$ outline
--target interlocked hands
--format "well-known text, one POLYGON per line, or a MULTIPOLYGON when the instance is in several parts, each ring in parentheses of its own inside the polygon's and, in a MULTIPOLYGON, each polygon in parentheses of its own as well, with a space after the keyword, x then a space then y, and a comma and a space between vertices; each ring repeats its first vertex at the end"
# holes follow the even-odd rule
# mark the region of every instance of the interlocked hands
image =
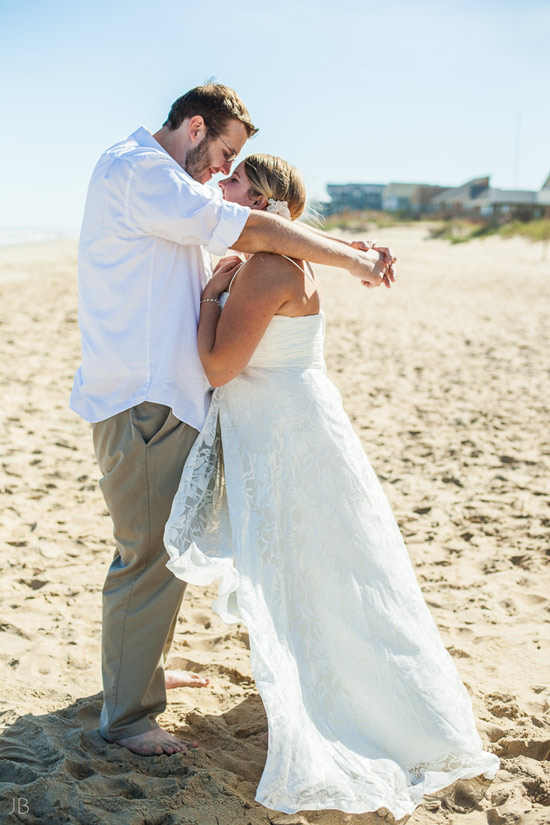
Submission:
POLYGON ((393 254, 391 248, 377 246, 377 240, 372 241, 354 241, 350 244, 353 248, 370 253, 369 258, 373 264, 373 275, 379 276, 382 280, 378 283, 373 283, 365 279, 361 278, 361 283, 368 288, 383 284, 389 289, 396 278, 396 266, 397 259, 393 254), (372 256, 374 252, 378 253, 378 260, 372 256))

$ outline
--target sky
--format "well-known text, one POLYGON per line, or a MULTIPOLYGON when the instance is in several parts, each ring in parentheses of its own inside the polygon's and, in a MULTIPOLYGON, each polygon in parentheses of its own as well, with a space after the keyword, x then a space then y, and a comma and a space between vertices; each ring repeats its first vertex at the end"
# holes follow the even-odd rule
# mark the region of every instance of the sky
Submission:
POLYGON ((488 174, 494 187, 539 189, 550 170, 550 0, 331 0, 222 0, 0 0, 0 118, 3 149, 0 158, 0 228, 30 227, 78 232, 91 171, 103 150, 143 125, 154 133, 163 122, 174 99, 212 76, 238 91, 260 131, 243 150, 280 155, 301 169, 311 198, 326 198, 325 184, 353 182, 421 182, 452 186, 488 174))

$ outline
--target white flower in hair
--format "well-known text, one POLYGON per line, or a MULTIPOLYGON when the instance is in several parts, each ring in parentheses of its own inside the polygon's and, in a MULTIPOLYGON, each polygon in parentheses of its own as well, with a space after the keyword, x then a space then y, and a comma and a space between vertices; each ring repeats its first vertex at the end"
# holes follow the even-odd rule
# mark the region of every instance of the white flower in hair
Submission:
POLYGON ((291 215, 288 207, 288 203, 286 200, 282 200, 278 201, 272 198, 268 198, 268 206, 266 207, 266 211, 280 216, 287 219, 291 220, 291 215))

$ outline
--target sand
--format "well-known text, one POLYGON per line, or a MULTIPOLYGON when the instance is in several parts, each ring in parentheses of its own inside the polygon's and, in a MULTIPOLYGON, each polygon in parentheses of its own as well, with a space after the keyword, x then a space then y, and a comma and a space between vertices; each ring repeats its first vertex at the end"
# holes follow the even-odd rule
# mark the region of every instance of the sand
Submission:
MULTIPOLYGON (((392 290, 367 291, 345 273, 320 268, 328 326, 326 352, 329 372, 343 394, 346 408, 387 493, 405 537, 424 596, 472 698, 484 744, 503 759, 493 783, 464 782, 423 803, 409 820, 410 825, 550 823, 550 717, 549 658, 550 584, 547 375, 550 262, 544 261, 540 244, 494 238, 456 246, 426 238, 426 229, 416 225, 377 232, 400 254, 400 280, 392 290)), ((266 753, 257 735, 266 727, 263 709, 251 677, 245 628, 225 626, 208 608, 214 591, 189 588, 176 632, 172 662, 209 675, 212 684, 205 690, 175 689, 160 721, 172 731, 200 741, 200 750, 181 756, 144 758, 104 742, 97 732, 100 703, 100 590, 113 550, 110 521, 98 488, 90 428, 66 407, 79 354, 76 302, 76 243, 66 241, 0 249, 2 438, 1 593, 0 822, 95 825, 330 825, 389 822, 374 814, 355 818, 334 812, 285 816, 263 808, 253 801, 266 753)))

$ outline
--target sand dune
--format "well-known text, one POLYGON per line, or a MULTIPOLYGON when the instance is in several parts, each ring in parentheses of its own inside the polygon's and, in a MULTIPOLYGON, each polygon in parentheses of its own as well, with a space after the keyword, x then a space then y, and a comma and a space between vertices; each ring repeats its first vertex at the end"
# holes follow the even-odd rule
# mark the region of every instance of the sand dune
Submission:
MULTIPOLYGON (((400 282, 391 290, 365 291, 346 274, 321 269, 328 326, 326 354, 329 371, 342 392, 347 409, 387 493, 405 537, 424 595, 472 698, 484 743, 502 758, 502 766, 493 783, 465 782, 425 802, 409 820, 410 825, 513 825, 547 825, 550 821, 550 663, 549 428, 547 385, 550 263, 543 261, 539 244, 493 238, 458 246, 426 239, 422 226, 380 231, 401 259, 400 282)), ((199 740, 202 748, 189 755, 143 758, 104 742, 97 732, 101 687, 99 665, 101 587, 112 552, 111 525, 98 489, 89 427, 66 408, 79 351, 76 307, 76 244, 64 242, 0 249, 2 446, 1 583, 0 823, 98 825, 308 825, 362 825, 393 821, 378 815, 348 816, 333 812, 287 816, 263 808, 253 801, 266 753, 257 735, 265 728, 264 712, 251 677, 244 627, 227 628, 208 608, 215 593, 190 587, 179 621, 171 662, 208 674, 212 683, 206 690, 176 690, 161 721, 175 732, 199 740)))

